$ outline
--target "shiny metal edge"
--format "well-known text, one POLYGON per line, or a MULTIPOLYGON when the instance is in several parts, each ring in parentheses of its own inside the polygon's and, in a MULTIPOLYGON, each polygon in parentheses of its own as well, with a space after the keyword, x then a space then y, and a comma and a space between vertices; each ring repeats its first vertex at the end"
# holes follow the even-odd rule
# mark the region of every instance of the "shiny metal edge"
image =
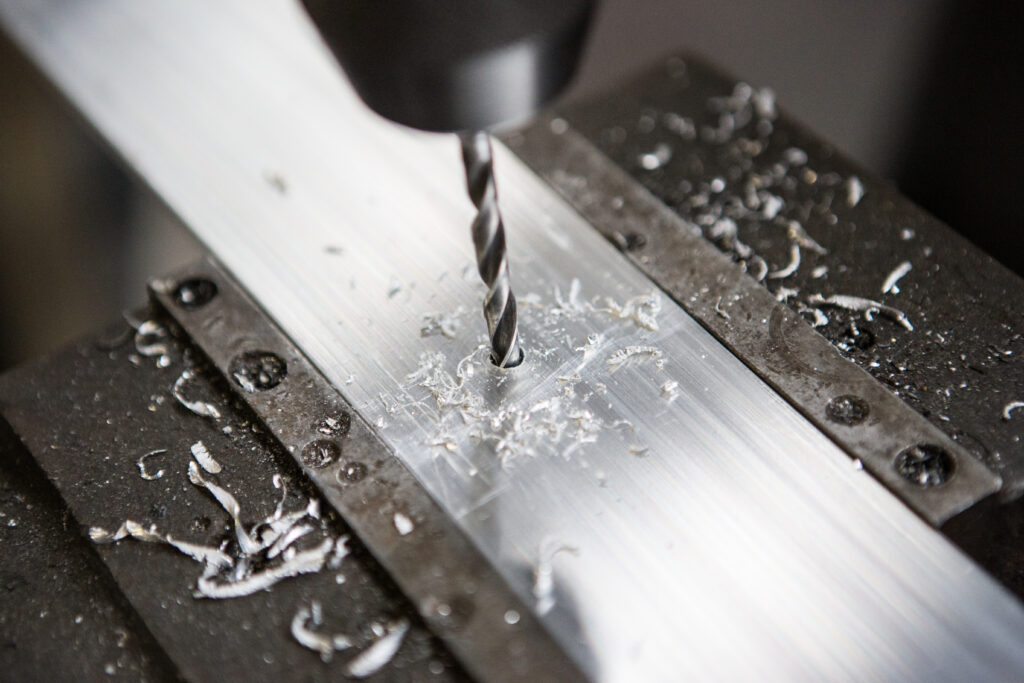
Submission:
POLYGON ((550 117, 505 137, 514 152, 543 178, 613 244, 619 244, 623 234, 642 234, 645 244, 624 254, 758 375, 924 519, 936 527, 999 490, 1002 480, 860 367, 845 358, 821 335, 703 237, 700 229, 681 218, 571 127, 553 126, 550 117), (953 460, 952 476, 940 485, 922 487, 898 474, 894 463, 900 451, 918 444, 936 445, 945 450, 953 460), (868 419, 856 424, 842 424, 827 415, 830 400, 846 396, 861 398, 870 409, 868 419))
POLYGON ((458 373, 458 358, 478 340, 473 328, 421 340, 422 312, 478 305, 480 292, 457 274, 457 265, 472 258, 464 231, 471 213, 461 192, 455 145, 387 127, 360 109, 291 3, 231 3, 44 2, 28 5, 2 0, 0 14, 42 66, 124 158, 166 200, 405 463, 525 602, 542 577, 558 603, 536 613, 588 677, 605 680, 668 679, 697 675, 725 677, 938 678, 1019 677, 1024 668, 1024 613, 1014 598, 862 471, 672 301, 662 309, 657 329, 637 329, 598 297, 629 298, 649 291, 651 283, 598 235, 581 217, 507 150, 496 148, 499 186, 512 241, 512 271, 534 287, 532 372, 505 376, 480 362, 470 384, 488 407, 503 406, 521 417, 577 380, 563 373, 579 368, 588 398, 607 395, 607 408, 594 401, 607 440, 590 449, 586 414, 572 413, 583 452, 543 452, 500 468, 493 443, 450 421, 453 449, 428 441, 438 424, 418 376, 424 352, 434 353, 446 372, 458 373), (623 368, 625 344, 663 348, 623 368), (537 552, 553 534, 566 551, 541 563, 537 552), (597 356, 577 348, 596 332, 597 356), (324 249, 343 238, 349 259, 324 249), (679 376, 674 401, 662 380, 679 376), (649 447, 627 449, 638 433, 649 447))
POLYGON ((583 680, 582 674, 481 553, 372 429, 245 293, 214 259, 207 257, 170 275, 150 281, 151 295, 222 374, 366 546, 408 598, 432 630, 477 680, 499 682, 519 680, 554 681, 583 680), (284 362, 285 373, 279 385, 265 390, 248 391, 233 379, 234 360, 247 353, 272 353, 284 362), (202 306, 182 305, 175 295, 179 284, 199 280, 215 283, 217 295, 202 306))

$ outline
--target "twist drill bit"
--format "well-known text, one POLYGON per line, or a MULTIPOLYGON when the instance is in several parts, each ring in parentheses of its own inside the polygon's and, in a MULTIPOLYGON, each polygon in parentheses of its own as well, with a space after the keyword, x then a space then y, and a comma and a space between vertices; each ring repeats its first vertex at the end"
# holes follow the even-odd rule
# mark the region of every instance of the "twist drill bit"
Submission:
POLYGON ((490 336, 493 362, 501 368, 515 367, 522 361, 523 355, 518 345, 518 331, 516 301, 511 289, 504 228, 498 206, 497 195, 493 172, 493 158, 490 138, 487 132, 461 132, 462 153, 466 176, 468 193, 478 212, 472 224, 472 235, 475 248, 479 274, 489 289, 482 304, 490 336))

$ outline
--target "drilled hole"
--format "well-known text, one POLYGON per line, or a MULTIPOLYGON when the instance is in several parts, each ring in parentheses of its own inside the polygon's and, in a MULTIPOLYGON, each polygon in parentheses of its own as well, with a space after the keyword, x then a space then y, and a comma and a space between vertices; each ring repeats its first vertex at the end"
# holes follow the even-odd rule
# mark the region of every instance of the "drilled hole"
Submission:
MULTIPOLYGON (((517 367, 522 364, 525 357, 525 354, 522 348, 520 348, 518 357, 515 361, 507 363, 504 367, 504 369, 511 369, 517 367)), ((490 357, 492 364, 498 367, 498 362, 493 355, 490 357)))

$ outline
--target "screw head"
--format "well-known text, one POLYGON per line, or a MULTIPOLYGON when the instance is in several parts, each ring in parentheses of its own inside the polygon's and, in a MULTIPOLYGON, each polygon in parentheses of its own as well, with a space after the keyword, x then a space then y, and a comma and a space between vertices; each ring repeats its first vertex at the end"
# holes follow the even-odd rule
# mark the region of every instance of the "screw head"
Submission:
POLYGON ((318 439, 311 442, 307 443, 301 452, 301 459, 307 466, 313 469, 321 469, 328 466, 340 458, 341 452, 341 447, 334 441, 327 439, 318 439))
POLYGON ((339 482, 343 484, 352 483, 356 483, 364 479, 368 473, 368 469, 364 463, 356 461, 350 461, 342 465, 337 472, 337 478, 339 482))
POLYGON ((870 405, 863 399, 854 395, 841 395, 830 400, 826 407, 826 415, 828 419, 834 422, 848 426, 860 424, 870 415, 870 405))
POLYGON ((266 351, 250 351, 238 355, 232 360, 229 369, 232 379, 242 388, 248 392, 264 391, 275 387, 281 383, 287 374, 287 367, 284 361, 274 353, 266 351))
POLYGON ((346 436, 351 426, 351 418, 349 414, 345 412, 340 412, 335 415, 322 417, 315 421, 313 427, 318 433, 329 436, 346 436))
POLYGON ((918 444, 902 450, 896 457, 893 464, 897 472, 904 478, 920 487, 925 488, 942 485, 952 478, 955 468, 955 462, 952 456, 944 449, 938 446, 929 444, 918 444))
POLYGON ((174 291, 173 298, 177 305, 188 310, 196 309, 204 306, 217 296, 218 290, 216 283, 209 279, 200 277, 186 279, 181 282, 174 291))
POLYGON ((616 232, 613 236, 614 241, 620 250, 626 252, 633 252, 642 249, 647 243, 647 239, 644 234, 637 232, 632 232, 624 233, 616 232))

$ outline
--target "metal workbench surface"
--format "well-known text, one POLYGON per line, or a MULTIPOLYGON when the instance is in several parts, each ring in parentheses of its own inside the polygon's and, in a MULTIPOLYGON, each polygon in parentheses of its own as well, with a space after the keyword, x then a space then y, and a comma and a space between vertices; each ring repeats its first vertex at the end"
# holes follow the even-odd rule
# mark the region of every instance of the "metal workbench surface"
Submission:
MULTIPOLYGON (((219 480, 238 498, 245 521, 255 521, 284 500, 287 508, 302 508, 315 493, 289 456, 187 340, 163 337, 160 356, 138 355, 130 325, 123 321, 92 338, 83 340, 54 355, 0 376, 0 412, 4 417, 0 457, 0 533, 5 549, 0 565, 5 590, 0 612, 0 663, 3 680, 127 680, 131 681, 334 680, 345 663, 375 640, 374 628, 400 617, 412 621, 401 648, 373 680, 467 680, 459 667, 424 625, 387 575, 326 505, 324 511, 332 535, 348 537, 349 555, 336 567, 281 583, 271 591, 227 600, 198 600, 194 595, 200 565, 170 547, 129 542, 98 546, 87 539, 90 528, 116 528, 127 519, 167 532, 188 543, 217 545, 232 537, 229 519, 213 499, 189 483, 186 473, 193 443, 202 442, 223 469, 219 480), (353 645, 326 662, 295 640, 290 625, 298 611, 316 602, 322 605, 323 621, 315 631, 345 634, 353 645), (188 397, 215 405, 219 416, 214 422, 190 411, 174 398, 175 381, 188 370, 188 397)), ((139 320, 152 320, 166 333, 171 322, 153 311, 141 310, 139 320)))

